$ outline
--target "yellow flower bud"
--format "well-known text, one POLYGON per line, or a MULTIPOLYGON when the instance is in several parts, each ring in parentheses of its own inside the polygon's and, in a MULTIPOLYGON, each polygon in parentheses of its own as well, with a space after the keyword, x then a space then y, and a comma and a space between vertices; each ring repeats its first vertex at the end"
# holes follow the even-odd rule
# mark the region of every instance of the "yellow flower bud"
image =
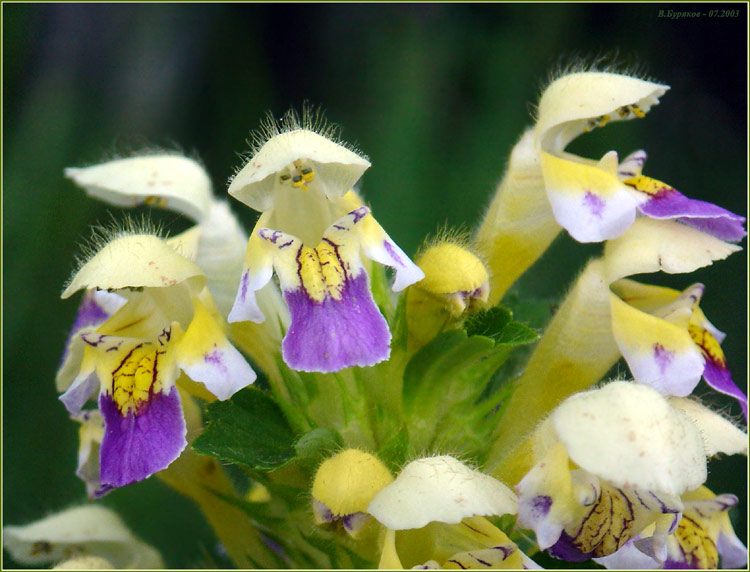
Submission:
POLYGON ((394 480, 387 467, 373 455, 357 449, 348 449, 324 461, 318 469, 313 484, 312 495, 315 500, 325 505, 335 517, 341 517, 360 512, 366 512, 369 503, 378 492, 394 480))
POLYGON ((425 278, 411 287, 407 295, 407 318, 410 336, 410 347, 413 352, 444 330, 459 327, 466 316, 484 307, 489 295, 489 275, 482 261, 468 249, 453 241, 442 241, 426 249, 416 262, 425 274, 425 278))

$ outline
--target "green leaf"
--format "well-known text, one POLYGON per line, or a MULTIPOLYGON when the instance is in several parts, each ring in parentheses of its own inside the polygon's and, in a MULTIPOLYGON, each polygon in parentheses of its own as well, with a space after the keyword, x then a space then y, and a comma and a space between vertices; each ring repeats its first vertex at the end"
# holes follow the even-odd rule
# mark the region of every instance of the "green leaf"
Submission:
POLYGON ((378 458, 384 462, 392 472, 397 473, 405 463, 409 454, 409 435, 407 426, 403 426, 400 430, 385 441, 378 451, 378 458))
POLYGON ((340 434, 335 429, 327 427, 320 427, 312 430, 299 438, 294 446, 296 451, 296 460, 307 467, 312 468, 317 467, 324 458, 331 455, 344 446, 344 441, 340 434))
POLYGON ((513 313, 506 307, 497 306, 474 315, 466 324, 466 331, 469 336, 479 335, 491 338, 498 344, 506 344, 517 345, 530 343, 537 340, 539 336, 535 330, 524 324, 513 320, 513 313))
POLYGON ((232 463, 252 469, 271 470, 284 464, 295 456, 294 440, 296 436, 288 424, 280 408, 270 395, 258 389, 250 387, 235 394, 229 401, 217 401, 209 405, 206 411, 207 426, 204 432, 193 442, 193 449, 201 453, 213 456, 223 461, 232 463))

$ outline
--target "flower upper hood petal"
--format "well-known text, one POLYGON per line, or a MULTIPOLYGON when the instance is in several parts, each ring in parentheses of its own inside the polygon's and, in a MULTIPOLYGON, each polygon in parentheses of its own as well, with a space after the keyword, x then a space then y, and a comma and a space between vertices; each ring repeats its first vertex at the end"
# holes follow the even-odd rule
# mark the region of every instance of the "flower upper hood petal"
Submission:
POLYGON ((274 194, 277 189, 286 185, 298 186, 302 193, 308 185, 320 185, 328 199, 342 196, 351 189, 370 165, 367 159, 344 146, 312 130, 298 128, 275 135, 262 145, 247 163, 237 173, 231 181, 228 191, 230 195, 254 209, 263 212, 274 207, 274 194))
POLYGON ((611 121, 642 117, 670 87, 629 76, 606 72, 579 72, 565 75, 552 82, 545 90, 538 106, 536 134, 537 145, 543 150, 562 151, 571 140, 592 127, 589 122, 598 120, 601 124, 611 121))
POLYGON ((179 254, 163 240, 156 236, 147 234, 120 235, 103 247, 82 266, 73 277, 63 293, 61 298, 67 298, 77 291, 83 289, 97 288, 105 290, 116 290, 124 288, 151 287, 167 287, 191 279, 201 285, 206 281, 203 272, 196 264, 179 254))
POLYGON ((169 208, 200 222, 208 213, 212 197, 211 182, 204 168, 195 160, 176 154, 158 154, 118 159, 84 168, 66 168, 65 175, 85 190, 88 194, 113 205, 127 207, 145 204, 169 208))

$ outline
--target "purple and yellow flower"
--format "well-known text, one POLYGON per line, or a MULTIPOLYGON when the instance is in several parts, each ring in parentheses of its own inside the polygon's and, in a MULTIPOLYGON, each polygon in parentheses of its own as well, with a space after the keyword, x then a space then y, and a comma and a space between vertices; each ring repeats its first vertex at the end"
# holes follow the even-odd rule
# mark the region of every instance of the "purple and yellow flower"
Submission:
POLYGON ((666 183, 641 175, 647 153, 637 150, 620 163, 616 151, 607 152, 598 162, 566 152, 566 147, 581 134, 611 122, 644 117, 669 87, 622 74, 592 71, 581 71, 563 75, 549 84, 543 93, 537 109, 535 126, 527 130, 513 149, 506 172, 476 236, 477 247, 488 265, 491 277, 489 303, 496 305, 516 279, 540 257, 563 228, 578 242, 598 242, 619 237, 639 218, 668 219, 695 227, 722 240, 736 242, 745 235, 744 218, 709 203, 688 199, 666 183))
POLYGON ((609 151, 598 162, 566 153, 564 148, 580 134, 614 121, 643 116, 667 90, 666 86, 622 75, 598 72, 584 72, 566 75, 552 82, 545 91, 538 106, 538 119, 535 131, 535 146, 540 155, 545 188, 555 218, 578 242, 597 242, 618 237, 630 227, 638 212, 651 218, 672 219, 693 226, 722 240, 736 242, 746 235, 743 225, 745 218, 709 203, 689 199, 667 184, 642 175, 646 152, 638 151, 630 155, 619 165, 616 151, 609 151))
MULTIPOLYGON (((113 488, 141 480, 168 466, 184 450, 186 429, 179 393, 175 384, 183 371, 181 384, 190 391, 196 391, 196 381, 205 386, 203 394, 225 399, 255 380, 255 374, 242 356, 227 339, 201 270, 195 263, 177 252, 189 250, 190 245, 178 236, 168 243, 155 235, 122 233, 114 236, 81 266, 61 296, 65 299, 83 288, 86 292, 57 380, 63 403, 73 417, 80 417, 85 403, 96 394, 104 426, 99 449, 99 486, 92 492, 96 497, 113 488), (102 300, 112 303, 114 295, 121 298, 105 309, 102 300)), ((88 460, 98 439, 94 431, 86 436, 90 451, 81 455, 79 470, 91 491, 94 474, 88 460)), ((83 417, 84 429, 93 431, 92 414, 83 417)))
POLYGON ((653 550, 652 530, 647 529, 636 539, 629 542, 614 554, 595 560, 607 568, 622 569, 694 569, 741 568, 747 565, 748 557, 747 548, 736 535, 729 518, 729 510, 738 503, 738 498, 731 494, 716 495, 703 485, 697 489, 682 495, 683 508, 682 517, 674 531, 668 536, 661 554, 655 554, 653 550))
POLYGON ((256 292, 269 283, 275 270, 290 316, 290 323, 282 344, 283 359, 290 367, 304 371, 330 372, 353 366, 369 366, 388 358, 390 351, 390 330, 372 298, 364 256, 395 269, 394 291, 399 291, 425 276, 383 230, 351 188, 370 164, 367 160, 352 150, 330 139, 331 133, 320 134, 300 125, 297 117, 290 113, 279 124, 266 125, 268 139, 258 145, 252 158, 234 177, 229 188, 229 194, 262 213, 248 242, 244 268, 234 305, 229 315, 229 322, 253 321, 262 322, 266 317, 256 301, 256 292))
POLYGON ((615 340, 635 379, 651 386, 666 395, 687 396, 692 392, 702 377, 713 389, 737 399, 747 419, 747 397, 732 380, 721 345, 725 335, 710 323, 698 305, 706 287, 701 284, 694 284, 682 292, 670 288, 648 285, 622 278, 611 285, 612 330, 615 340))
POLYGON ((519 498, 519 524, 536 532, 538 545, 559 559, 579 561, 613 554, 648 529, 652 531, 654 551, 663 552, 669 535, 678 527, 684 507, 681 495, 701 487, 707 476, 707 458, 719 453, 747 453, 747 436, 725 419, 699 404, 683 398, 665 398, 648 386, 626 382, 612 382, 601 388, 576 394, 564 401, 536 431, 534 445, 536 463, 516 487, 519 498))

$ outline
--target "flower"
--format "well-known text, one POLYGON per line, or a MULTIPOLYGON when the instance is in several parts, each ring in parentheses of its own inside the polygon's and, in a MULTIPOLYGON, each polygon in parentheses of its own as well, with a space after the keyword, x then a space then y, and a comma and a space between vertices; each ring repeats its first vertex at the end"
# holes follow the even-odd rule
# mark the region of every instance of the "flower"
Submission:
POLYGON ((528 560, 505 534, 483 517, 493 515, 515 514, 517 510, 516 498, 512 491, 494 478, 472 469, 450 456, 438 456, 418 459, 406 465, 392 483, 381 490, 369 504, 368 512, 387 528, 379 568, 402 568, 402 560, 407 561, 409 566, 434 560, 447 564, 452 561, 461 562, 482 557, 484 549, 488 550, 487 556, 497 567, 520 568, 528 560), (397 551, 396 531, 405 537, 397 551))
POLYGON ((722 568, 741 568, 747 565, 747 549, 736 535, 730 522, 728 512, 738 501, 737 497, 730 494, 716 495, 703 485, 697 489, 682 495, 682 501, 684 506, 682 517, 674 531, 666 539, 664 552, 660 555, 653 553, 651 530, 647 530, 613 554, 596 560, 600 564, 608 568, 628 569, 643 568, 651 569, 663 567, 669 569, 685 568, 700 569, 717 569, 720 563, 722 568))
POLYGON ((196 242, 194 260, 206 275, 207 285, 223 317, 229 312, 237 287, 247 236, 231 212, 226 202, 215 199, 212 194, 210 177, 196 160, 175 153, 163 152, 153 152, 125 158, 114 159, 103 163, 83 168, 66 168, 65 175, 92 196, 113 205, 124 207, 133 207, 142 204, 164 208, 175 211, 199 223, 193 229, 191 239, 196 242))
MULTIPOLYGON (((63 293, 65 299, 80 289, 112 291, 126 302, 110 316, 100 316, 83 327, 74 329, 65 360, 58 374, 58 389, 65 392, 60 397, 72 416, 77 417, 86 401, 99 389, 98 405, 105 425, 100 448, 100 488, 93 493, 98 496, 113 488, 143 479, 168 466, 185 447, 185 425, 179 396, 175 385, 181 369, 189 379, 183 383, 190 388, 191 380, 202 383, 217 398, 226 399, 239 389, 253 382, 256 375, 241 355, 226 339, 209 292, 205 287, 205 277, 198 266, 178 253, 169 243, 152 234, 117 234, 83 264, 63 293)), ((179 236, 171 240, 174 247, 187 247, 179 236)), ((89 313, 90 303, 84 303, 83 311, 89 313)), ((91 471, 86 470, 89 487, 91 471)), ((97 297, 90 293, 87 302, 97 297)), ((79 464, 80 473, 87 463, 79 464)))
POLYGON ((646 158, 645 150, 636 151, 619 163, 616 151, 607 152, 598 162, 565 152, 568 143, 583 133, 611 122, 644 117, 669 87, 625 75, 606 72, 585 71, 566 74, 549 84, 538 103, 536 125, 524 134, 513 150, 506 173, 476 237, 478 247, 488 261, 492 276, 490 304, 498 303, 509 286, 544 252, 563 226, 578 242, 598 242, 619 237, 632 225, 638 214, 657 219, 672 219, 699 229, 722 240, 737 242, 746 234, 743 227, 744 218, 712 204, 687 198, 669 185, 641 174, 646 158))
POLYGON ((255 154, 233 179, 228 193, 248 205, 263 212, 248 242, 244 268, 234 305, 229 315, 229 322, 247 321, 262 322, 266 317, 257 302, 255 293, 269 283, 275 269, 290 315, 290 325, 282 344, 283 359, 291 368, 304 371, 330 372, 353 366, 369 366, 388 358, 390 351, 390 332, 371 295, 366 267, 361 258, 361 253, 370 259, 393 268, 396 273, 393 290, 398 291, 423 278, 423 273, 388 236, 351 188, 370 163, 352 151, 320 134, 300 126, 295 115, 289 113, 280 123, 265 126, 269 140, 256 146, 255 154))
POLYGON ((135 537, 125 525, 118 515, 108 508, 97 505, 82 505, 70 508, 23 526, 4 526, 3 531, 3 546, 17 562, 33 567, 78 558, 95 557, 111 564, 105 568, 140 568, 149 569, 164 568, 164 564, 159 554, 154 548, 135 537))
MULTIPOLYGON (((651 330, 640 328, 631 329, 630 347, 625 346, 622 354, 615 337, 615 329, 628 324, 627 320, 622 321, 616 295, 610 289, 613 285, 616 292, 623 278, 634 275, 662 271, 669 273, 686 273, 707 266, 740 250, 738 246, 720 240, 695 228, 672 221, 638 218, 622 236, 606 243, 603 256, 588 263, 556 313, 528 362, 495 433, 496 438, 488 463, 491 474, 513 479, 522 477, 510 465, 522 468, 509 454, 511 450, 524 448, 519 443, 530 435, 539 421, 565 398, 598 382, 623 354, 627 359, 633 354, 630 350, 638 344, 659 343, 671 351, 672 341, 668 338, 657 340, 653 336, 672 335, 670 328, 651 330), (618 313, 614 314, 613 303, 618 313)), ((706 368, 702 357, 692 362, 691 377, 684 377, 684 367, 674 384, 680 386, 679 395, 686 395, 706 368)), ((641 377, 642 370, 635 366, 632 372, 636 382, 653 383, 654 377, 641 377)), ((668 392, 675 388, 660 381, 654 384, 657 389, 668 392)))
POLYGON ((409 326, 410 344, 415 350, 422 346, 443 330, 459 327, 468 315, 484 308, 489 294, 489 276, 483 262, 467 247, 461 244, 461 239, 448 237, 439 240, 424 250, 416 261, 417 266, 424 272, 425 278, 413 285, 407 292, 406 313, 409 326))
POLYGON ((516 487, 519 499, 519 523, 536 531, 538 545, 557 558, 576 561, 613 554, 652 524, 655 551, 663 550, 667 536, 677 527, 683 507, 680 496, 701 486, 707 475, 706 459, 718 453, 747 453, 747 436, 726 420, 697 403, 681 398, 666 399, 648 386, 620 381, 568 397, 535 433, 534 457, 537 462, 516 487))
POLYGON ((619 237, 634 221, 637 211, 656 219, 671 218, 698 228, 723 240, 738 241, 746 234, 742 226, 745 218, 708 203, 688 199, 673 188, 659 181, 640 175, 647 155, 644 151, 634 152, 618 166, 617 153, 611 150, 598 163, 569 154, 563 150, 577 135, 610 122, 644 116, 669 87, 622 75, 599 72, 583 72, 565 75, 551 83, 543 94, 538 107, 538 118, 535 130, 535 148, 539 152, 546 191, 557 222, 579 242, 596 242, 619 237))
POLYGON ((314 519, 317 524, 323 524, 339 522, 351 537, 357 538, 364 527, 371 519, 366 511, 370 502, 379 491, 393 481, 390 471, 377 457, 357 449, 347 449, 324 461, 318 469, 315 476, 312 489, 314 519))
POLYGON ((725 336, 708 321, 698 305, 705 288, 702 284, 692 285, 682 292, 668 288, 646 285, 625 278, 611 284, 612 331, 618 346, 636 380, 656 388, 663 394, 685 396, 691 393, 702 376, 713 389, 737 398, 747 419, 747 398, 732 380, 720 344, 725 336))

